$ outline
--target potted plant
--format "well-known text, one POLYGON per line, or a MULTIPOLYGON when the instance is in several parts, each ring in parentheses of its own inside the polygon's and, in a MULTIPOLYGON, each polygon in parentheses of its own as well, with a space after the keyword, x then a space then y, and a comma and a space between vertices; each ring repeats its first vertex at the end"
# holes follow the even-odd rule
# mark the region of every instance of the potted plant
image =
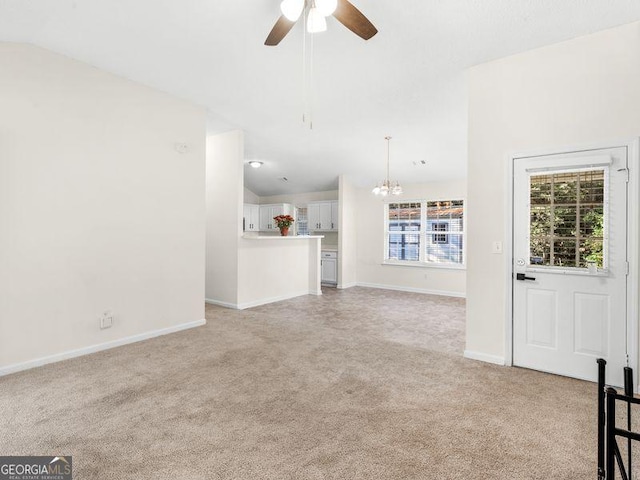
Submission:
POLYGON ((277 226, 280 230, 281 236, 287 236, 288 234, 289 228, 294 221, 293 217, 290 215, 278 215, 273 218, 275 221, 277 226))

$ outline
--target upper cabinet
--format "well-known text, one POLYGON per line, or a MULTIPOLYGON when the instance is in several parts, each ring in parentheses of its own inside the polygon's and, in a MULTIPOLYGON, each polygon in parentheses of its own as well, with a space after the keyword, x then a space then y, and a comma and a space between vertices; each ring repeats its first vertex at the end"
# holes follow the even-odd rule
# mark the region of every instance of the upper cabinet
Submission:
MULTIPOLYGON (((259 231, 277 231, 279 230, 273 219, 275 216, 282 215, 293 215, 293 206, 290 204, 272 204, 268 205, 259 205, 259 231)), ((290 234, 293 235, 294 229, 290 229, 290 234)))
POLYGON ((308 219, 308 227, 309 231, 338 231, 338 201, 324 201, 322 202, 310 202, 307 207, 308 219))
POLYGON ((244 226, 244 231, 252 231, 256 232, 259 231, 260 214, 260 206, 252 204, 244 204, 243 208, 244 226))

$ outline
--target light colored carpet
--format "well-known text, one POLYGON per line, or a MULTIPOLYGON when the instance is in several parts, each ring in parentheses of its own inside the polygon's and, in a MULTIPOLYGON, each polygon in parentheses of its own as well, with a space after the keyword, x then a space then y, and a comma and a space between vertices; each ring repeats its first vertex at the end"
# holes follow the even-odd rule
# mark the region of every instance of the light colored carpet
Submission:
POLYGON ((323 297, 303 297, 241 312, 207 306, 207 326, 1 378, 0 383, 0 454, 73 455, 75 479, 494 479, 593 479, 596 471, 595 385, 588 383, 521 369, 495 366, 461 358, 464 345, 464 300, 361 288, 340 291, 328 288, 323 297))

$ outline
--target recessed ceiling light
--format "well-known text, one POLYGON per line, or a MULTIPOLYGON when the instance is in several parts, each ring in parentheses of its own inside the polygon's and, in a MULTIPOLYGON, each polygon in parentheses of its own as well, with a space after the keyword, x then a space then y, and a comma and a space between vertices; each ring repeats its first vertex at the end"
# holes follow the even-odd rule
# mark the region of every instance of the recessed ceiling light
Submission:
POLYGON ((263 162, 259 161, 249 161, 248 164, 249 165, 253 168, 260 168, 263 164, 263 162))

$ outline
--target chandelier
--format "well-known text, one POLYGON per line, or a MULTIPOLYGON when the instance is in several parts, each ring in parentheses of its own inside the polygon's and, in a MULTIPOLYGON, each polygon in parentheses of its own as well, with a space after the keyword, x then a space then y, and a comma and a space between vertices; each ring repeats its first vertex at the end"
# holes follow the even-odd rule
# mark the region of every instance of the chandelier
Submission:
POLYGON ((389 178, 389 173, 390 141, 392 137, 386 135, 385 139, 387 142, 387 169, 386 178, 380 183, 376 184, 372 191, 373 195, 379 195, 385 197, 389 195, 400 195, 404 192, 398 181, 392 182, 389 178))

